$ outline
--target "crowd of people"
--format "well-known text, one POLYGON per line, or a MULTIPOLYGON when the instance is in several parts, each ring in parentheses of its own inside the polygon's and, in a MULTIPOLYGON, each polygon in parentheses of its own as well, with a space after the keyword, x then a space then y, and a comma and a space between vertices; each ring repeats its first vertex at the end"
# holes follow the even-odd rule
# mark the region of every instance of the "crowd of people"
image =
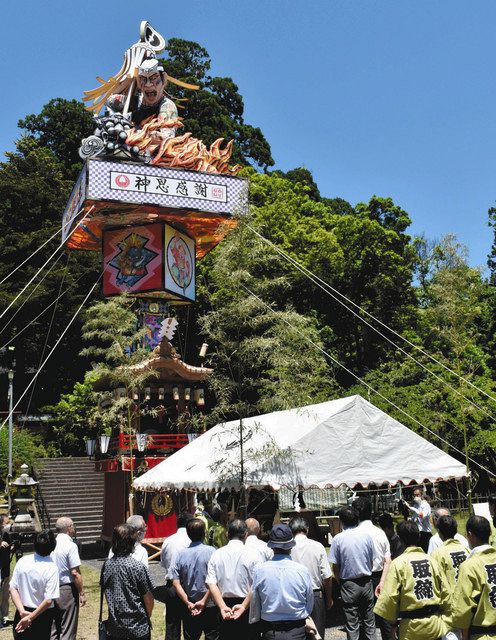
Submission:
MULTIPOLYGON (((327 612, 339 596, 348 640, 375 640, 378 629, 383 640, 463 640, 496 638, 496 549, 490 544, 491 526, 486 518, 472 514, 466 524, 466 537, 459 533, 457 523, 446 508, 431 509, 421 492, 416 492, 414 505, 405 505, 412 516, 394 526, 392 515, 383 512, 373 524, 371 500, 363 496, 338 512, 342 530, 334 537, 328 554, 321 543, 309 538, 309 526, 303 511, 285 524, 273 525, 268 542, 260 540, 260 524, 253 518, 226 521, 221 515, 209 524, 202 515, 178 514, 176 533, 164 539, 159 560, 165 572, 165 640, 237 640, 299 640, 324 638, 327 612)), ((57 535, 48 530, 36 534, 33 554, 19 558, 10 580, 10 595, 15 606, 14 637, 26 640, 76 640, 79 608, 86 603, 73 522, 65 516, 56 522, 57 535)), ((155 603, 146 550, 141 544, 147 528, 142 516, 133 516, 114 529, 111 548, 100 573, 101 599, 105 598, 109 609, 103 632, 109 640, 151 640, 151 616, 155 603)), ((11 547, 11 540, 0 519, 0 566, 2 570, 1 612, 7 616, 5 588, 9 576, 3 553, 11 547)), ((490 510, 496 525, 496 498, 490 500, 490 510)))
POLYGON ((260 540, 260 526, 256 518, 234 519, 227 525, 227 544, 216 548, 208 543, 209 537, 204 520, 182 513, 178 519, 178 531, 164 541, 161 553, 161 563, 166 572, 167 594, 165 615, 166 623, 166 640, 199 640, 203 632, 206 640, 253 640, 261 638, 304 638, 307 631, 317 638, 324 636, 326 609, 332 605, 330 567, 323 544, 307 538, 308 524, 303 517, 294 517, 289 524, 274 525, 267 543, 260 540))

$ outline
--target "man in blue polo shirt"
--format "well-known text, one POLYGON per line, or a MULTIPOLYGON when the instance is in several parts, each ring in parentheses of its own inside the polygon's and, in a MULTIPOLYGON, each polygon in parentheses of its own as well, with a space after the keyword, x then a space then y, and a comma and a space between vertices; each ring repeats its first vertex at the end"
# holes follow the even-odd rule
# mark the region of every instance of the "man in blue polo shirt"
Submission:
POLYGON ((209 560, 215 551, 214 547, 203 544, 205 533, 205 524, 200 518, 190 519, 186 526, 186 531, 191 543, 188 547, 178 552, 171 566, 170 575, 178 596, 187 609, 183 620, 184 640, 199 640, 203 631, 207 640, 219 640, 219 622, 215 603, 211 600, 206 581, 209 560))
POLYGON ((339 582, 345 617, 345 625, 348 640, 358 640, 363 637, 367 640, 376 640, 376 631, 374 613, 374 592, 372 578, 372 573, 374 557, 374 546, 372 538, 367 531, 358 526, 358 514, 355 509, 348 507, 340 510, 338 515, 344 530, 334 537, 329 556, 335 579, 339 582))
POLYGON ((305 621, 311 614, 314 604, 314 597, 310 573, 308 569, 290 558, 290 551, 296 545, 289 525, 279 524, 273 526, 267 546, 272 549, 274 554, 273 558, 257 567, 254 574, 252 588, 252 598, 250 612, 250 622, 260 620, 261 631, 263 640, 305 640, 305 621))

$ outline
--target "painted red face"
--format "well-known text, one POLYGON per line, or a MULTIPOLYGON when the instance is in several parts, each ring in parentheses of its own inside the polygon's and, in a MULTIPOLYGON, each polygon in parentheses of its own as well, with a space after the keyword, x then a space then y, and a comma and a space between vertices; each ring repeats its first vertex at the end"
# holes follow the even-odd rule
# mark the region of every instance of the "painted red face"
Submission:
POLYGON ((158 102, 163 96, 164 82, 160 73, 157 72, 149 76, 139 75, 137 81, 138 87, 142 94, 142 103, 146 106, 152 106, 158 102))

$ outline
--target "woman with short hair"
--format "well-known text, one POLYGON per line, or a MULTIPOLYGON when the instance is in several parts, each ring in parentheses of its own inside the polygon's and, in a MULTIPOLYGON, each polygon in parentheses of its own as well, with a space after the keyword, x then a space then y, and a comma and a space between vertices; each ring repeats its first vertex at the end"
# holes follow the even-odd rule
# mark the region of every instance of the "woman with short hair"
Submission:
POLYGON ((109 617, 106 624, 108 636, 113 640, 149 640, 151 629, 150 617, 152 613, 154 602, 152 591, 153 586, 147 568, 132 556, 135 543, 135 529, 126 523, 113 528, 112 547, 113 556, 106 561, 102 569, 100 580, 100 585, 104 592, 108 605, 109 617))
POLYGON ((19 559, 14 569, 10 584, 11 597, 16 608, 16 612, 13 623, 15 639, 24 640, 49 640, 50 636, 54 612, 54 606, 53 601, 59 597, 59 572, 57 567, 50 556, 56 545, 54 533, 48 529, 36 534, 34 542, 34 554, 24 556, 19 559))

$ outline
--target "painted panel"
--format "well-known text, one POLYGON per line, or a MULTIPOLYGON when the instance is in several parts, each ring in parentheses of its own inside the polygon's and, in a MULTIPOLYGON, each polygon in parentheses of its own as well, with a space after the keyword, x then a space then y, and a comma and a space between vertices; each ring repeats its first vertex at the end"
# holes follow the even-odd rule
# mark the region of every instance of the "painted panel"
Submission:
POLYGON ((103 285, 103 295, 114 295, 125 292, 132 293, 161 290, 163 289, 163 226, 159 224, 145 225, 105 231, 103 235, 103 262, 104 266, 103 285))
POLYGON ((195 243, 193 239, 175 229, 169 225, 165 225, 165 289, 170 292, 191 301, 195 301, 195 243))

